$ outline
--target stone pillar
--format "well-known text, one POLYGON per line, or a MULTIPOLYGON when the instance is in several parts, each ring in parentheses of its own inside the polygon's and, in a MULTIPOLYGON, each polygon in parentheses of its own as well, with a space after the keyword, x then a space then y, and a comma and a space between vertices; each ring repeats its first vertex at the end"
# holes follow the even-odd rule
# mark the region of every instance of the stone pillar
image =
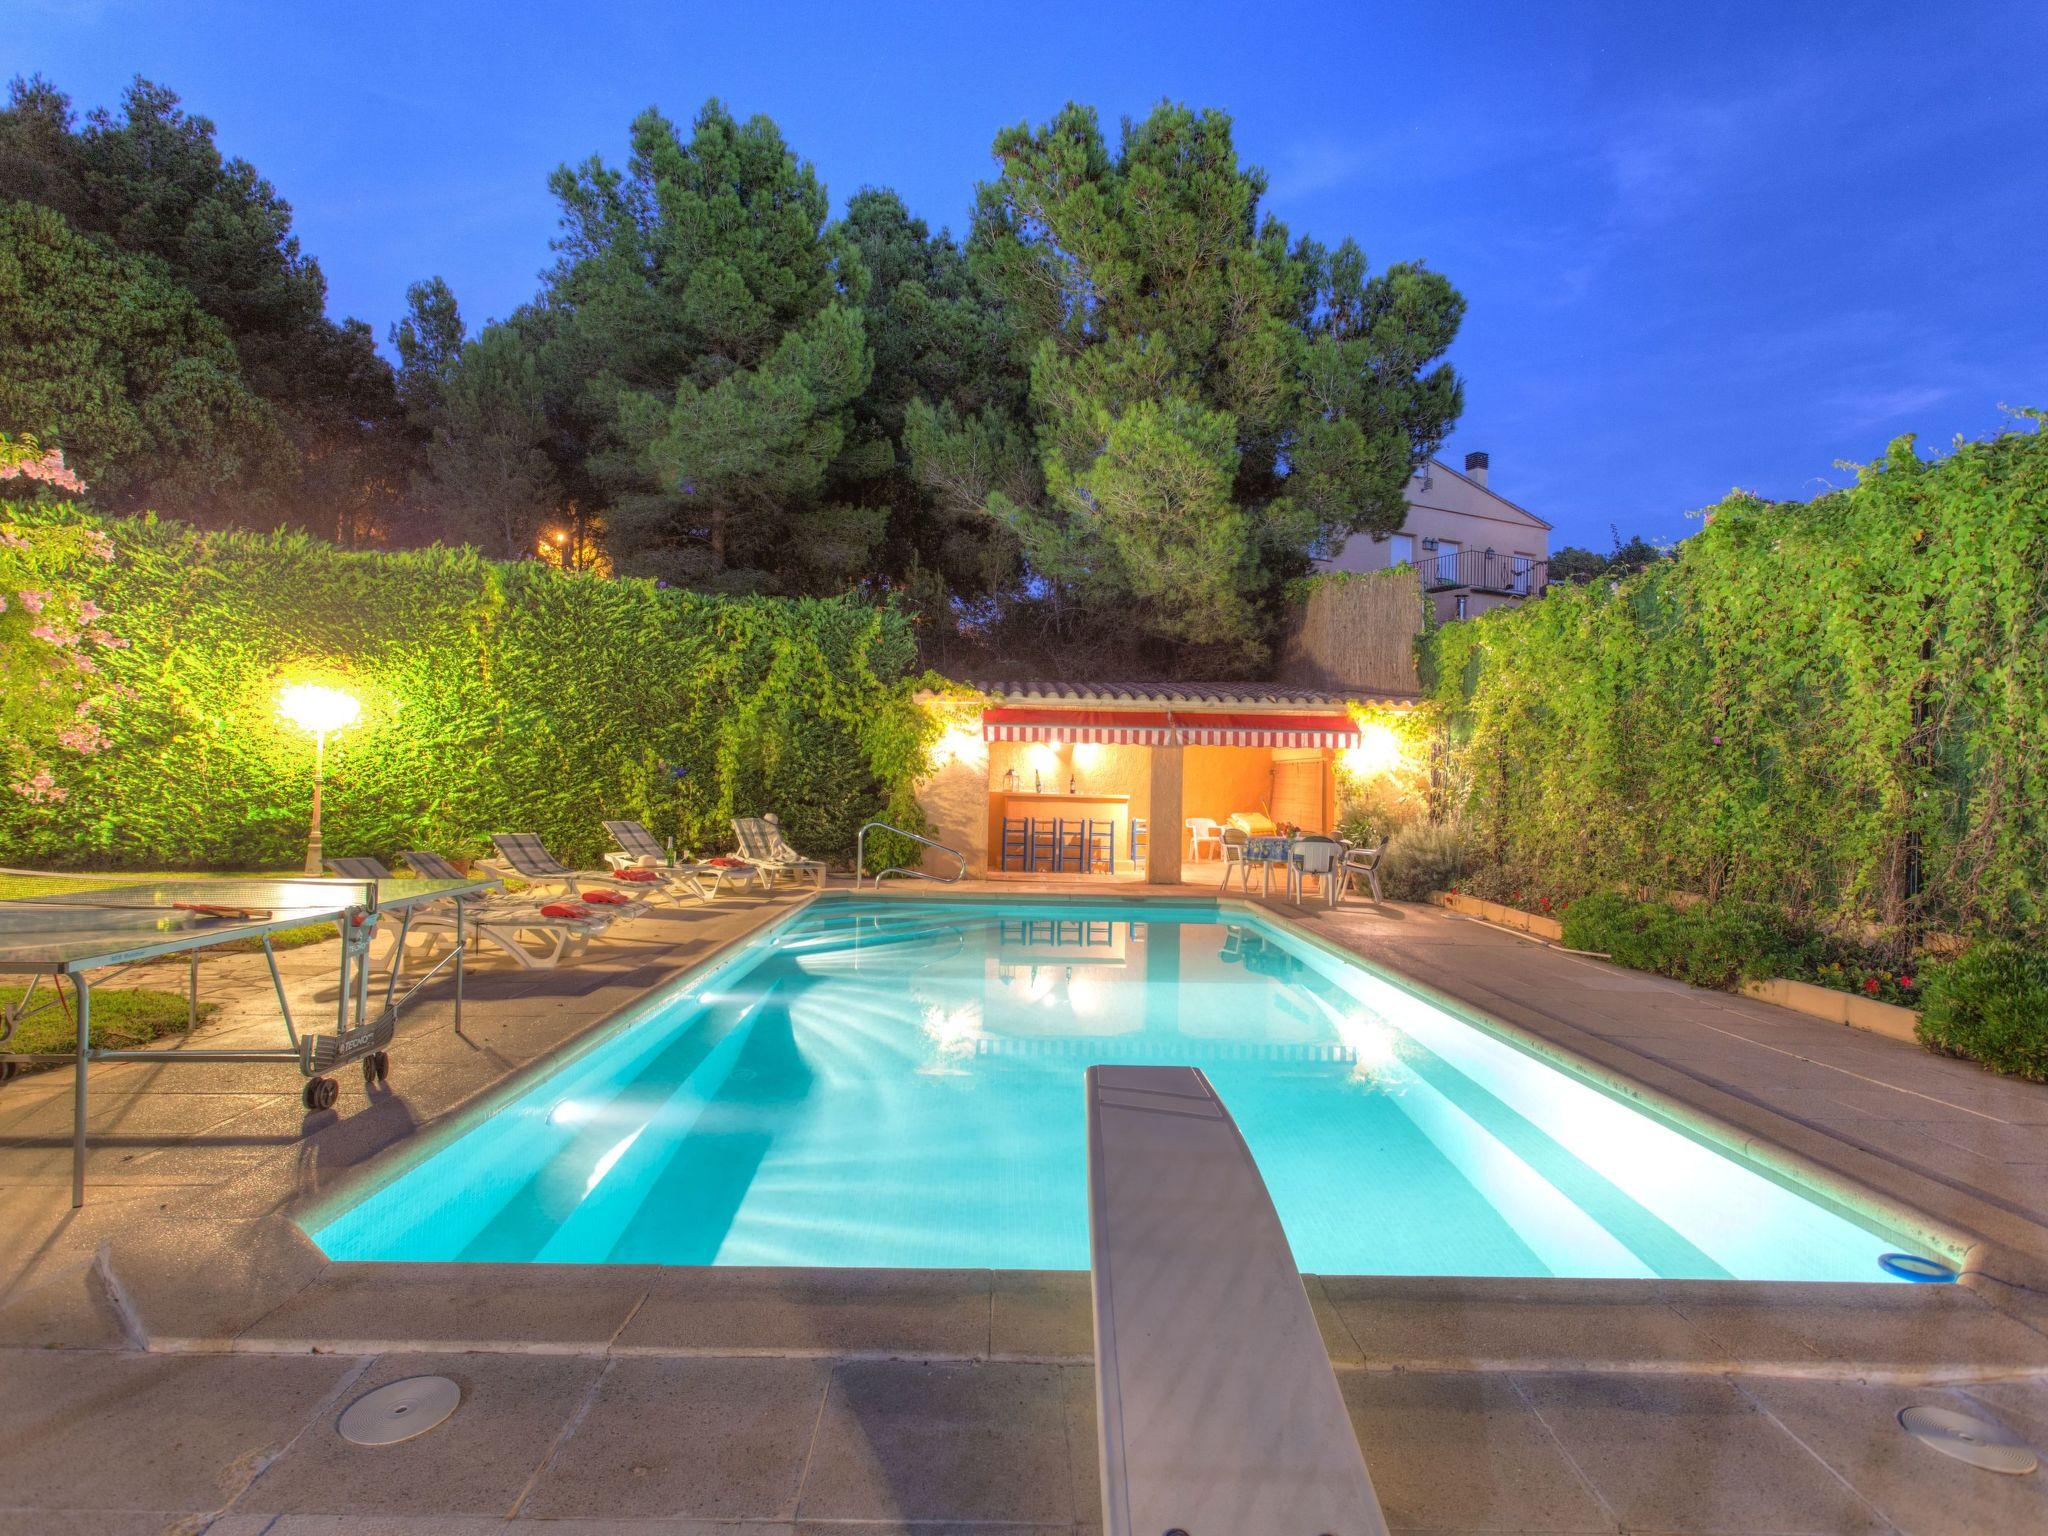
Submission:
POLYGON ((1158 746, 1151 748, 1146 876, 1149 883, 1170 885, 1181 883, 1185 834, 1183 810, 1183 749, 1178 746, 1158 746))

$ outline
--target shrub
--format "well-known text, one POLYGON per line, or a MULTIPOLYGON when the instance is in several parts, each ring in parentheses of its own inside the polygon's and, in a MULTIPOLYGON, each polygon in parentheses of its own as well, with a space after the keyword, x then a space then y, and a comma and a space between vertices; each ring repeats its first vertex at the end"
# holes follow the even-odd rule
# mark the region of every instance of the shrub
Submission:
POLYGON ((1462 828, 1455 824, 1414 823, 1392 834, 1378 866, 1384 893, 1390 899, 1420 901, 1434 892, 1455 886, 1472 865, 1472 855, 1462 828))
POLYGON ((1971 1059, 1995 1070, 2048 1083, 2048 950, 2037 944, 1998 940, 1982 943, 1933 971, 1927 981, 1918 1039, 1939 1053, 1971 1059))
POLYGON ((1564 942, 1570 947, 1608 954, 1619 963, 1701 986, 1731 990, 1745 980, 1784 975, 1800 965, 1811 940, 1774 910, 1759 905, 1730 901, 1681 907, 1665 901, 1645 901, 1612 891, 1592 893, 1571 904, 1562 917, 1564 942))

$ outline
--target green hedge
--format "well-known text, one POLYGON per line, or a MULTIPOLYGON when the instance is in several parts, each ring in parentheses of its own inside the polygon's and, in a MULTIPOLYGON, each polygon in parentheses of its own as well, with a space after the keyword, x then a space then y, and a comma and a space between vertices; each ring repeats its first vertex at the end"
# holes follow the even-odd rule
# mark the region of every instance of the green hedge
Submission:
POLYGON ((1934 971, 1927 984, 1918 1036, 1923 1043, 1940 1052, 1975 1060, 1996 1070, 2048 1083, 2048 955, 2038 946, 1998 940, 1979 946, 1934 971))
POLYGON ((2021 429, 1924 460, 1905 437, 1852 487, 1801 505, 1734 496, 1669 560, 1629 579, 1554 589, 1540 601, 1444 626, 1429 637, 1426 653, 1450 750, 1441 766, 1479 855, 1517 885, 1566 898, 1615 887, 1771 903, 1798 918, 1855 928, 2020 936, 2048 930, 2048 780, 2039 733, 2048 713, 2048 435, 2021 429), (1916 849, 1924 884, 1912 894, 1907 876, 1916 849))
MULTIPOLYGON (((700 851, 729 848, 731 816, 776 810, 798 848, 824 858, 850 855, 858 825, 872 815, 919 828, 911 786, 933 728, 913 698, 915 642, 901 614, 848 599, 796 601, 703 596, 521 563, 490 563, 468 549, 351 553, 297 534, 205 533, 159 520, 97 521, 62 506, 0 503, 0 522, 33 539, 56 523, 84 523, 112 537, 112 561, 80 557, 61 576, 99 606, 129 648, 95 653, 108 674, 133 692, 106 727, 114 746, 98 755, 46 754, 68 793, 54 804, 0 792, 0 862, 103 867, 291 867, 302 857, 312 778, 313 743, 274 716, 282 681, 321 681, 346 688, 362 702, 362 722, 329 742, 325 829, 330 852, 387 856, 414 845, 473 855, 496 829, 535 830, 566 860, 589 863, 608 847, 599 820, 630 815, 700 851)), ((30 669, 0 670, 0 690, 30 669)))
POLYGON ((1618 963, 1706 987, 1732 990, 1745 981, 1796 974, 1804 966, 1808 939, 1788 928, 1781 913, 1767 905, 1730 901, 1684 905, 1637 899, 1616 892, 1598 892, 1582 897, 1565 910, 1562 920, 1563 942, 1571 948, 1607 954, 1618 963))

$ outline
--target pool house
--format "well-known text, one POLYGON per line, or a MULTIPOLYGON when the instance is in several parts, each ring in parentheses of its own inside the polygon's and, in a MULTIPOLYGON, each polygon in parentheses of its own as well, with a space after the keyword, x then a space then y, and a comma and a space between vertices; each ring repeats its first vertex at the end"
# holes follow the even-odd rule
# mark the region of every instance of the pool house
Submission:
POLYGON ((1220 863, 1222 834, 1232 826, 1254 834, 1285 826, 1330 833, 1338 824, 1340 780, 1367 778, 1392 766, 1393 737, 1384 727, 1359 723, 1361 713, 1405 712, 1417 702, 1409 693, 1331 691, 1279 683, 1212 684, 1136 682, 990 681, 977 683, 972 694, 927 701, 948 722, 919 795, 936 839, 964 853, 972 876, 996 879, 1088 878, 1170 884, 1203 877, 1220 863))

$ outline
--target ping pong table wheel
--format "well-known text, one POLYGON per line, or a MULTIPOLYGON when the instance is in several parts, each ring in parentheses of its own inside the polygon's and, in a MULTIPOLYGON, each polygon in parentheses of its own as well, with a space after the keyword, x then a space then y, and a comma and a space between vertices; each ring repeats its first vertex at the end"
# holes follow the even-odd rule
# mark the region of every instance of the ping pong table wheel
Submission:
POLYGON ((333 1108, 339 1097, 339 1085, 334 1079, 323 1076, 315 1076, 307 1080, 302 1093, 302 1101, 308 1110, 323 1111, 333 1108))
POLYGON ((390 1060, 388 1051, 378 1050, 365 1055, 362 1060, 362 1065, 366 1088, 388 1080, 390 1068, 390 1060))

